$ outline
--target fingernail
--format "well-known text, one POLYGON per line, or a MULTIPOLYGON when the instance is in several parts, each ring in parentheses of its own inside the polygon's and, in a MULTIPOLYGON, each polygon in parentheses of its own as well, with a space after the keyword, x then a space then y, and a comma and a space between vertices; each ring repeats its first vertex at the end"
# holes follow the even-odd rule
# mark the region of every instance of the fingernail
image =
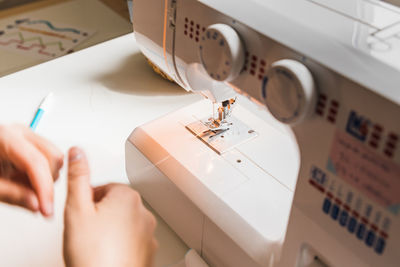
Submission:
POLYGON ((69 162, 74 162, 79 161, 82 157, 82 152, 79 148, 75 147, 71 149, 69 153, 69 162))
POLYGON ((44 212, 46 216, 52 216, 53 214, 53 203, 49 202, 51 203, 46 203, 44 207, 44 212))

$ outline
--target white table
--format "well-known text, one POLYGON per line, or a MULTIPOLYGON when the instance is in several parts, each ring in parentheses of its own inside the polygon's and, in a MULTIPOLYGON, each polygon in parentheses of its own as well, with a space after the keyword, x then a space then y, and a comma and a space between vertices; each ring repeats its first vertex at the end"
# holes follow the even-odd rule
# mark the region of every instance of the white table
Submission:
MULTIPOLYGON (((92 170, 92 181, 94 185, 110 182, 128 183, 124 164, 124 144, 127 137, 135 127, 141 124, 200 99, 197 95, 189 94, 177 86, 164 80, 152 71, 136 46, 133 33, 107 42, 11 75, 0 78, 0 124, 16 122, 28 125, 32 118, 42 98, 51 90, 54 94, 54 104, 51 111, 45 114, 38 128, 38 133, 48 138, 66 152, 69 147, 77 144, 86 150, 92 170)), ((63 210, 66 193, 66 169, 64 168, 61 176, 55 187, 55 215, 53 219, 47 220, 38 215, 34 215, 22 209, 0 204, 0 266, 11 267, 23 266, 52 267, 63 266, 62 252, 63 210)), ((156 266, 167 266, 178 261, 182 258, 187 248, 160 218, 156 234, 160 244, 156 260, 156 266)))

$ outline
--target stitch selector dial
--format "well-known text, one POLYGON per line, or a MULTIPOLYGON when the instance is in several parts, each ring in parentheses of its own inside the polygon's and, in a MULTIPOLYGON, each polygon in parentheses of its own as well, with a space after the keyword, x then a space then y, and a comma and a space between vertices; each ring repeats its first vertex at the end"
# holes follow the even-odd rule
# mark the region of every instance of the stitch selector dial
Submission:
POLYGON ((273 63, 267 74, 268 79, 263 90, 262 94, 266 105, 271 114, 279 121, 286 124, 293 125, 300 123, 306 119, 312 112, 315 106, 316 97, 314 80, 310 71, 301 63, 297 61, 288 59, 284 59, 273 63))
POLYGON ((199 48, 200 61, 209 76, 213 79, 219 81, 232 81, 238 76, 244 64, 244 49, 238 33, 231 27, 225 24, 214 24, 209 26, 202 36, 199 48))

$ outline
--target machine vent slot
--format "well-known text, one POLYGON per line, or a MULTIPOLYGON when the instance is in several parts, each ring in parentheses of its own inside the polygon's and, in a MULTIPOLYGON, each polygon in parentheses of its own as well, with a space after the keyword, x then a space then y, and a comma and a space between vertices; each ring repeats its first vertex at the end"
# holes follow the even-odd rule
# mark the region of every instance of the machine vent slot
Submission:
POLYGON ((186 17, 185 19, 184 30, 184 35, 188 36, 189 38, 194 40, 195 42, 199 42, 200 34, 203 32, 205 32, 206 28, 193 20, 188 20, 190 19, 186 17))
POLYGON ((327 121, 333 124, 335 124, 340 105, 340 104, 337 100, 333 99, 332 98, 329 102, 328 100, 327 96, 322 93, 318 95, 318 96, 316 108, 315 110, 316 114, 322 117, 326 116, 327 121), (328 102, 329 106, 327 110, 328 102))
POLYGON ((256 76, 261 81, 264 77, 265 73, 266 61, 263 59, 258 59, 258 57, 257 56, 246 51, 245 56, 245 62, 244 66, 243 71, 249 71, 249 72, 252 76, 256 76))
POLYGON ((327 98, 325 94, 319 94, 316 107, 316 113, 321 116, 324 116, 325 107, 326 107, 327 98))
POLYGON ((339 107, 339 105, 338 101, 334 100, 331 100, 330 103, 330 107, 328 111, 327 120, 332 123, 335 124, 338 111, 339 107))
POLYGON ((392 158, 397 147, 397 145, 399 138, 397 134, 393 133, 389 133, 387 140, 385 144, 384 153, 387 157, 392 158))

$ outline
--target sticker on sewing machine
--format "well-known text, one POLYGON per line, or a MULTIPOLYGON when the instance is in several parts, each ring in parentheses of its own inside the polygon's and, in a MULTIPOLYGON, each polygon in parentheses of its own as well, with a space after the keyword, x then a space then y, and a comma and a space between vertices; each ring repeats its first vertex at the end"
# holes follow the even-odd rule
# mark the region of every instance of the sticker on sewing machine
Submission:
POLYGON ((338 131, 335 135, 332 145, 327 165, 327 169, 331 172, 359 190, 367 196, 386 208, 391 212, 396 215, 400 213, 400 195, 397 190, 400 186, 400 167, 390 160, 386 159, 377 153, 371 150, 354 138, 346 133, 338 131))

